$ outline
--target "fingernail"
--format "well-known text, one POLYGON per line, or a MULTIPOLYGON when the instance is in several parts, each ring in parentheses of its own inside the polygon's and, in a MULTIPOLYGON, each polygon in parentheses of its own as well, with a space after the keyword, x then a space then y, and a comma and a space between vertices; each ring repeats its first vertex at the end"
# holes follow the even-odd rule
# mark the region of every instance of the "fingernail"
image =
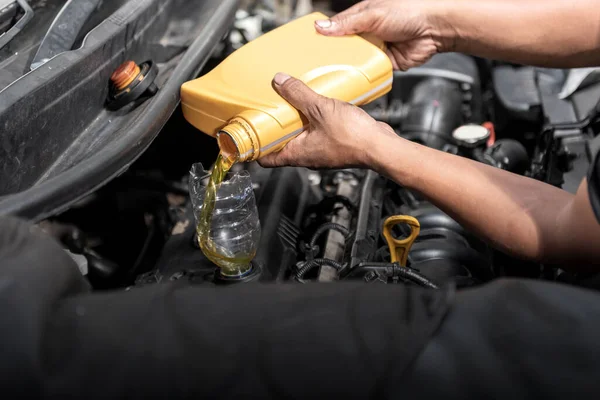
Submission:
POLYGON ((333 24, 331 20, 317 20, 316 23, 320 28, 324 29, 328 29, 332 28, 333 24))
POLYGON ((280 86, 284 84, 285 82, 291 78, 289 75, 282 73, 277 73, 274 78, 275 85, 276 84, 280 86))

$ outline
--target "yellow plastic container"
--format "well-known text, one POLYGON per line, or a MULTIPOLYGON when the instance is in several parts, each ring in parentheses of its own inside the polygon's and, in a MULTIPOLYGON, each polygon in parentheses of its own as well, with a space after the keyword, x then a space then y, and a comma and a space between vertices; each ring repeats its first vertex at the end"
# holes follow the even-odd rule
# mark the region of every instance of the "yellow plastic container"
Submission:
POLYGON ((182 107, 185 118, 197 128, 207 134, 217 137, 223 153, 238 153, 238 161, 251 161, 283 148, 287 142, 303 131, 306 122, 297 110, 279 96, 272 87, 272 79, 277 72, 284 72, 304 81, 311 88, 322 95, 358 105, 363 105, 389 92, 393 79, 393 66, 382 48, 359 36, 329 37, 318 34, 314 27, 314 21, 328 18, 318 12, 296 20, 264 35, 236 51, 209 73, 198 79, 186 83, 181 87, 182 107))

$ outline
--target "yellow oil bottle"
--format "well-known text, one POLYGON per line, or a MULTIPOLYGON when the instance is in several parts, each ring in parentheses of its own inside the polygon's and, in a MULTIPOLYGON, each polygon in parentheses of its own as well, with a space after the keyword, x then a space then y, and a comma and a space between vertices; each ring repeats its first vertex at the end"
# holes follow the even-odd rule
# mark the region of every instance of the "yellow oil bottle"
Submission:
POLYGON ((198 79, 185 83, 181 89, 182 107, 185 118, 197 128, 207 134, 217 137, 222 153, 241 162, 255 160, 270 153, 281 150, 290 140, 303 131, 304 123, 299 112, 277 94, 272 87, 272 79, 277 72, 287 73, 303 81, 316 92, 326 96, 358 105, 363 105, 387 93, 391 88, 393 77, 392 64, 380 45, 375 44, 359 36, 329 37, 318 34, 314 27, 314 21, 328 18, 321 13, 313 13, 282 26, 258 38, 235 52, 209 73, 198 79))

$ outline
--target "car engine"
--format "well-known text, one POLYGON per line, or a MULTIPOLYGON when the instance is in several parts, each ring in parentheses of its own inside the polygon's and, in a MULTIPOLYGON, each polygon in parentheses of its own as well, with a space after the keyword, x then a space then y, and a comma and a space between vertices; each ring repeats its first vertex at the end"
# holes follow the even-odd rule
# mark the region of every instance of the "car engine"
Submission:
MULTIPOLYGON (((585 277, 573 276, 558 268, 516 260, 491 247, 421 196, 371 171, 357 169, 318 171, 296 168, 265 169, 254 163, 234 166, 250 171, 263 231, 254 265, 256 273, 247 281, 303 284, 309 282, 362 281, 366 284, 405 284, 435 288, 451 283, 462 289, 504 276, 517 276, 582 283, 585 277), (408 256, 407 269, 392 265, 382 226, 388 216, 408 215, 418 219, 421 231, 408 256)), ((600 84, 589 84, 565 100, 559 95, 572 71, 552 70, 503 63, 451 53, 438 55, 422 67, 395 73, 393 91, 364 108, 371 116, 392 126, 398 135, 427 146, 537 179, 574 193, 588 170, 600 94, 600 84)), ((62 242, 96 290, 136 287, 180 280, 204 285, 227 284, 219 281, 216 267, 204 257, 197 244, 187 180, 190 166, 198 161, 209 167, 218 154, 217 142, 195 131, 183 118, 178 109, 145 154, 118 178, 61 214, 39 224, 62 242)), ((234 25, 206 67, 204 73, 241 45, 278 25, 282 17, 272 9, 253 4, 239 11, 234 25)), ((397 239, 409 236, 410 229, 399 224, 392 233, 397 239)))

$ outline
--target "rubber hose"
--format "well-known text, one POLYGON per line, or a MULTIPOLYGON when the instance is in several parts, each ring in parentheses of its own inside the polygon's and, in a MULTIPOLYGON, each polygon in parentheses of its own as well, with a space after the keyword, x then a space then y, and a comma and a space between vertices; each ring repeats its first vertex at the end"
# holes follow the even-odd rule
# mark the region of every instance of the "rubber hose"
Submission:
POLYGON ((328 265, 334 268, 338 271, 340 271, 343 269, 343 265, 338 262, 334 260, 328 259, 312 259, 314 260, 307 261, 301 269, 297 272, 296 277, 301 280, 304 278, 305 274, 314 268, 318 266, 328 265))
POLYGON ((421 230, 425 230, 431 228, 445 228, 460 234, 465 234, 464 228, 449 216, 441 211, 436 210, 420 215, 412 215, 418 219, 421 226, 421 230))
POLYGON ((491 166, 496 167, 496 162, 488 153, 483 151, 483 150, 479 148, 474 150, 473 151, 473 156, 475 160, 487 165, 491 166))
POLYGON ((397 270, 400 277, 404 278, 424 287, 434 289, 438 289, 438 286, 426 277, 420 273, 414 270, 407 268, 401 268, 397 270))
POLYGON ((339 224, 330 222, 322 225, 316 230, 311 239, 309 244, 311 249, 314 248, 321 235, 330 230, 334 230, 339 232, 343 234, 346 239, 349 236, 350 232, 347 228, 339 224))
POLYGON ((344 278, 348 278, 356 275, 362 272, 374 271, 382 274, 388 277, 398 276, 424 287, 434 289, 440 288, 428 278, 419 272, 409 268, 400 266, 398 264, 384 263, 365 263, 367 264, 362 264, 353 269, 344 278))
POLYGON ((386 276, 393 276, 393 269, 394 265, 389 263, 381 262, 369 262, 367 263, 362 263, 346 272, 342 277, 343 279, 355 277, 357 274, 373 271, 382 274, 386 276))
POLYGON ((484 258, 479 252, 471 248, 461 248, 457 247, 452 249, 430 248, 413 248, 409 256, 409 260, 414 264, 424 261, 434 259, 447 259, 457 261, 463 265, 476 277, 485 281, 490 280, 494 277, 492 271, 489 261, 484 258))

